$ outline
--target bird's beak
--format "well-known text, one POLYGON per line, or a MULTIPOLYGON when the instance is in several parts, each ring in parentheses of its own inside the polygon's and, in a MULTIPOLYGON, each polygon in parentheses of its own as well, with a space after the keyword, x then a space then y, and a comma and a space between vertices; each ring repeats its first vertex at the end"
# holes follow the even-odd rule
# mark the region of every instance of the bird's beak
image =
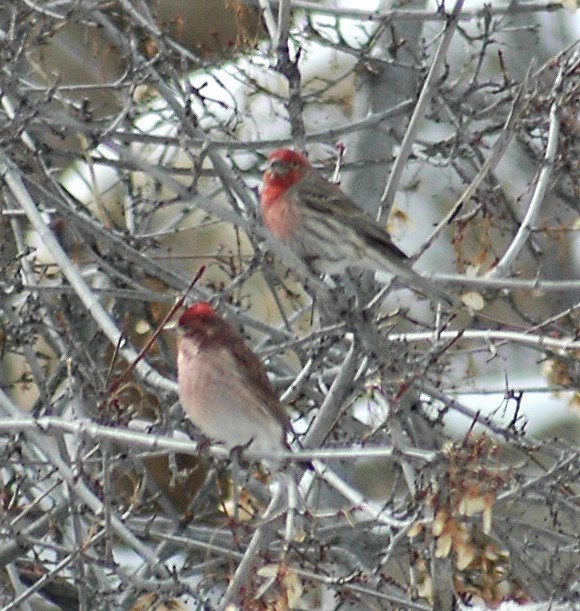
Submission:
POLYGON ((178 325, 177 321, 173 320, 169 320, 162 328, 162 331, 174 331, 177 329, 178 325))
POLYGON ((270 175, 273 173, 272 170, 272 162, 268 162, 265 167, 264 170, 264 175, 270 175))

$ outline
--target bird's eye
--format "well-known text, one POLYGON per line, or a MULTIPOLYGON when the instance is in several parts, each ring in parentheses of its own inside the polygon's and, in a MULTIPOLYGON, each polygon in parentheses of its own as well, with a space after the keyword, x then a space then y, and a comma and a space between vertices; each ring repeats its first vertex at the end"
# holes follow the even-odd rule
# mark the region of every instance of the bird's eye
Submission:
POLYGON ((271 162, 270 161, 269 169, 273 172, 277 174, 283 174, 287 172, 289 168, 288 169, 288 165, 279 160, 275 160, 271 162))

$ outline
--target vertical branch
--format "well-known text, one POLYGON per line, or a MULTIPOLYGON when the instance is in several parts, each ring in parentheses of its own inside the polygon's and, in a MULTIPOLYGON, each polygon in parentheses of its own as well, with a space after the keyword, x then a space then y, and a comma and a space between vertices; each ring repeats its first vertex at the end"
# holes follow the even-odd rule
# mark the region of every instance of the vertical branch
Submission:
POLYGON ((289 88, 287 106, 291 129, 292 139, 298 149, 304 150, 306 141, 306 132, 303 119, 303 113, 304 105, 301 93, 301 74, 298 66, 301 50, 297 50, 295 57, 291 58, 288 38, 291 18, 291 0, 281 0, 279 8, 278 33, 276 44, 277 61, 275 69, 287 79, 289 88))
POLYGON ((391 207, 414 142, 432 96, 432 92, 445 60, 447 52, 457 25, 464 0, 456 0, 453 10, 448 17, 441 41, 434 58, 406 132, 398 155, 381 199, 381 207, 378 217, 380 221, 385 221, 388 216, 391 207))

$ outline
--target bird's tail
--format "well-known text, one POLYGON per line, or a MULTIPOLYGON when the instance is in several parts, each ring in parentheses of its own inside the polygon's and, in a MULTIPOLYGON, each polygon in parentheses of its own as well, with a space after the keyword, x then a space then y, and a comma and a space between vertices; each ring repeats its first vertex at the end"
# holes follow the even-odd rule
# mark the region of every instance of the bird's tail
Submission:
POLYGON ((428 299, 436 301, 447 305, 451 307, 458 308, 463 307, 458 298, 443 289, 430 280, 423 277, 408 267, 405 272, 397 275, 401 281, 428 299))
POLYGON ((372 266, 369 261, 368 269, 374 269, 381 268, 397 277, 404 285, 422 295, 429 300, 440 303, 455 308, 461 308, 463 306, 459 299, 430 280, 423 277, 413 270, 410 266, 408 259, 404 260, 397 257, 385 257, 383 253, 371 253, 375 255, 372 259, 372 266))

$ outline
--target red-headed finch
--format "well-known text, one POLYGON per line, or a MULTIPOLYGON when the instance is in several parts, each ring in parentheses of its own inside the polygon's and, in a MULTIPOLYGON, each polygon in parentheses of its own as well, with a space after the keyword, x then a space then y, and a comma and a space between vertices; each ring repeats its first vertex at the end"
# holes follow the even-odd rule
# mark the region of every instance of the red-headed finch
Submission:
POLYGON ((318 171, 313 168, 304 155, 291 149, 277 149, 269 155, 260 196, 262 218, 271 233, 290 247, 314 272, 332 274, 341 272, 348 268, 360 268, 373 271, 384 270, 396 275, 405 283, 427 297, 453 304, 454 300, 436 286, 412 270, 407 255, 396 246, 382 226, 367 215, 336 185, 326 180, 318 171))
POLYGON ((234 328, 219 315, 209 303, 201 301, 186 309, 178 320, 178 354, 177 359, 179 396, 182 407, 189 418, 206 436, 230 449, 239 446, 248 446, 247 453, 251 457, 265 458, 287 449, 286 434, 291 429, 288 417, 270 383, 263 365, 234 328))

